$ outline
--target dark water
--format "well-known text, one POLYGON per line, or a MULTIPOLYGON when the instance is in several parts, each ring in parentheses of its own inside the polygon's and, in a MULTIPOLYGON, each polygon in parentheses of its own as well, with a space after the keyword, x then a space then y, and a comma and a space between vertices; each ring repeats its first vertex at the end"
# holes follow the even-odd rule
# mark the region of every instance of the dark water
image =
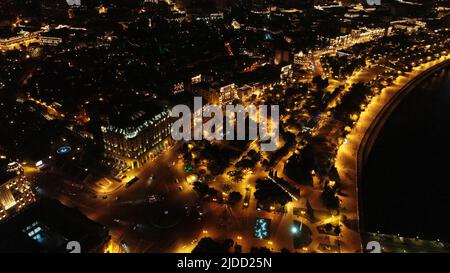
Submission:
POLYGON ((418 236, 424 239, 440 240, 450 242, 450 70, 446 69, 427 79, 407 96, 394 111, 381 131, 372 150, 367 163, 363 168, 362 189, 364 224, 366 231, 397 234, 408 237, 418 236))

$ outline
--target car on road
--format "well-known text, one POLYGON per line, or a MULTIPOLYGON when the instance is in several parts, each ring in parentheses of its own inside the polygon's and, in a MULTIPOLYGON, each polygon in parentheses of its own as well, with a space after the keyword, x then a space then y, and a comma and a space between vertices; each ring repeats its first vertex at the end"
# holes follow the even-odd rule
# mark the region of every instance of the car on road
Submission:
POLYGON ((135 176, 133 178, 128 181, 125 185, 126 189, 127 188, 131 186, 139 180, 139 178, 135 176))
POLYGON ((153 182, 153 175, 152 175, 147 179, 147 183, 150 184, 153 182))
POLYGON ((248 208, 249 206, 251 196, 251 192, 250 189, 246 189, 246 192, 243 205, 244 208, 248 208))
POLYGON ((162 197, 161 197, 157 195, 152 195, 148 196, 148 203, 152 204, 162 200, 162 197))

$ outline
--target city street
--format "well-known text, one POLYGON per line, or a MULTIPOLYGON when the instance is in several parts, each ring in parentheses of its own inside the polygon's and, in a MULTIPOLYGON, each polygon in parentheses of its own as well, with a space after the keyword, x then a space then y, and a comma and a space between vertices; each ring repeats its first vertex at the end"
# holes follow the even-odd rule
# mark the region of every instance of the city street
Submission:
POLYGON ((187 204, 191 206, 197 201, 197 195, 186 182, 186 177, 181 164, 172 148, 153 161, 133 174, 140 178, 138 182, 128 188, 123 183, 110 192, 94 192, 89 189, 82 190, 70 186, 70 183, 64 183, 65 178, 54 174, 38 174, 37 184, 40 194, 56 198, 66 205, 72 207, 76 207, 91 219, 108 227, 114 240, 126 244, 130 252, 166 252, 192 240, 202 229, 202 221, 193 213, 187 217, 184 206, 187 204), (147 201, 150 195, 160 196, 164 200, 151 204, 147 201), (175 167, 170 163, 176 161, 175 167), (178 190, 181 184, 183 190, 178 190), (152 174, 153 180, 148 179, 152 174))

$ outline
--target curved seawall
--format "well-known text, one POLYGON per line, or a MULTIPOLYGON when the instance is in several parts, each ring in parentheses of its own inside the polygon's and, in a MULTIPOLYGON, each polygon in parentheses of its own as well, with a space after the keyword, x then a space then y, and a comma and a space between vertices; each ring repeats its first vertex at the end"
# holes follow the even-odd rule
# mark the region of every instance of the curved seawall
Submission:
POLYGON ((358 153, 358 179, 361 173, 363 164, 366 162, 371 150, 374 143, 380 131, 385 123, 396 107, 402 100, 407 95, 416 87, 426 79, 435 73, 439 71, 449 65, 450 65, 450 60, 447 61, 432 67, 418 75, 418 76, 411 80, 407 83, 399 90, 395 93, 388 103, 381 109, 367 130, 359 146, 358 153))
MULTIPOLYGON (((383 128, 390 122, 391 116, 395 116, 396 110, 403 101, 409 100, 410 96, 415 96, 414 90, 420 89, 421 85, 435 74, 448 66, 450 61, 448 60, 433 66, 422 72, 410 80, 394 93, 388 101, 377 113, 363 134, 357 150, 356 177, 359 189, 358 191, 360 223, 360 230, 374 232, 375 219, 380 219, 379 227, 387 228, 381 232, 393 233, 395 229, 399 234, 405 232, 406 236, 419 235, 420 233, 415 233, 413 225, 424 219, 414 219, 416 214, 420 215, 419 211, 413 202, 424 202, 423 207, 428 205, 414 194, 404 189, 409 186, 407 179, 414 180, 409 175, 417 170, 413 169, 414 164, 403 166, 403 162, 378 163, 378 167, 374 168, 374 160, 382 160, 383 157, 372 158, 372 150, 376 145, 377 154, 384 152, 384 160, 397 156, 399 149, 396 144, 386 145, 379 143, 380 132, 384 132, 383 128), (399 227, 400 231, 396 230, 395 220, 401 219, 406 215, 414 215, 404 220, 411 228, 399 227), (397 169, 407 170, 404 175, 396 173, 397 169), (371 164, 370 172, 367 172, 366 165, 369 160, 371 164), (370 215, 366 215, 368 206, 370 209, 370 215), (369 218, 371 224, 366 228, 369 218), (391 226, 387 219, 391 219, 391 226), (402 213, 400 208, 405 208, 402 213), (385 215, 384 219, 379 215, 385 215), (366 205, 364 203, 370 200, 366 205)), ((426 145, 426 142, 422 143, 418 141, 402 150, 407 160, 413 158, 414 162, 429 160, 426 158, 414 158, 417 149, 417 145, 426 145)), ((413 115, 404 117, 403 122, 397 121, 397 128, 408 122, 414 125, 413 115)), ((418 126, 408 131, 412 139, 423 129, 418 126)), ((423 177, 423 188, 419 193, 427 194, 427 184, 431 178, 423 177)), ((396 132, 402 137, 397 141, 405 142, 406 132, 396 132)), ((405 106, 410 114, 417 111, 410 106, 405 106)), ((390 133, 391 138, 398 135, 390 133)))

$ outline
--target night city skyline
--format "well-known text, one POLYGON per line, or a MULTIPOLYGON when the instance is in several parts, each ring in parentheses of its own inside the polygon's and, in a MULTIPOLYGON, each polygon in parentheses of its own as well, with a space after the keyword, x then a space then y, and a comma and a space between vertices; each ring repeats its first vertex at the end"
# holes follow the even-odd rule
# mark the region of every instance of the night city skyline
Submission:
MULTIPOLYGON (((223 254, 312 253, 450 253, 448 218, 450 189, 447 180, 450 127, 450 1, 438 0, 56 0, 1 0, 0 5, 0 207, 0 253, 166 253, 223 254)), ((215 268, 209 261, 188 261, 189 256, 181 256, 179 268, 215 268)), ((256 260, 256 267, 270 268, 272 260, 256 260)), ((240 260, 238 266, 231 261, 225 267, 250 267, 240 260)))

